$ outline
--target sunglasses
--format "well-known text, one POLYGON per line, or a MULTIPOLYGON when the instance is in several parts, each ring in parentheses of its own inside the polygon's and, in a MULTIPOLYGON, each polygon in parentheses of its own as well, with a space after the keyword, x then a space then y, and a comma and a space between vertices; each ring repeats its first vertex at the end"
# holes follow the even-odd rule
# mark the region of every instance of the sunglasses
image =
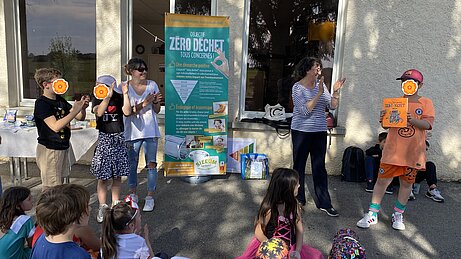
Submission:
POLYGON ((136 69, 134 69, 142 73, 145 71, 148 71, 148 68, 146 67, 141 67, 136 69))

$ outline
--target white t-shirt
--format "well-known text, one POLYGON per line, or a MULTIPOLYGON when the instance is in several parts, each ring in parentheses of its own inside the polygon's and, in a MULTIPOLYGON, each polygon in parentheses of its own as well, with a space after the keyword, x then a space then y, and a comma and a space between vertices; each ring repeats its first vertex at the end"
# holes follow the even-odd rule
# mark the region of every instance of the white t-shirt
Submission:
MULTIPOLYGON (((124 117, 124 122, 125 130, 124 132, 126 140, 135 140, 139 139, 148 138, 160 137, 160 132, 158 126, 157 118, 155 113, 153 110, 153 104, 151 103, 145 107, 140 111, 136 114, 133 114, 127 117, 124 117)), ((146 89, 142 95, 138 95, 134 90, 130 83, 128 86, 128 93, 130 101, 130 105, 133 106, 142 102, 146 99, 147 95, 151 93, 159 93, 159 89, 157 84, 154 81, 148 80, 146 89)))
POLYGON ((116 234, 117 244, 117 259, 130 259, 139 258, 144 259, 150 256, 148 247, 146 242, 144 238, 136 234, 132 233, 133 234, 116 234))

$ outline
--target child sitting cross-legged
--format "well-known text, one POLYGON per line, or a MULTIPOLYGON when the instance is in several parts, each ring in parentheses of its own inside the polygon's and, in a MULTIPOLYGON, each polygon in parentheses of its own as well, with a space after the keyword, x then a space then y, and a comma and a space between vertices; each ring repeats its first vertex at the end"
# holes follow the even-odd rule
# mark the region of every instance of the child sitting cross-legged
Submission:
POLYGON ((260 245, 265 241, 272 238, 279 238, 283 240, 290 249, 290 258, 302 259, 309 258, 324 258, 320 251, 316 249, 303 244, 303 227, 301 211, 301 207, 296 198, 299 186, 299 178, 298 174, 295 170, 286 168, 276 168, 273 173, 265 196, 262 202, 256 219, 255 228, 255 236, 250 242, 242 256, 236 258, 239 259, 246 259, 255 258, 257 252, 260 245))
POLYGON ((125 200, 106 210, 104 216, 102 226, 102 233, 101 242, 102 240, 101 255, 102 258, 152 258, 154 255, 149 239, 149 234, 147 225, 144 226, 144 238, 137 234, 141 231, 141 215, 137 204, 130 195, 125 200))

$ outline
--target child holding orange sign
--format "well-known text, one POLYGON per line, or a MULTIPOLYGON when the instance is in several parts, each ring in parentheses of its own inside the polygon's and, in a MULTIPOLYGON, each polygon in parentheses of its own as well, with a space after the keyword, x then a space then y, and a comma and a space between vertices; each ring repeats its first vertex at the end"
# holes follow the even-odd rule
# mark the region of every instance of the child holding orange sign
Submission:
POLYGON ((123 117, 131 114, 130 100, 127 95, 123 95, 118 89, 114 89, 117 84, 116 79, 110 75, 104 75, 97 78, 96 85, 94 89, 94 97, 92 101, 92 110, 96 117, 97 126, 95 127, 99 130, 98 143, 91 163, 90 172, 98 179, 97 190, 99 205, 99 210, 97 216, 97 222, 102 223, 104 212, 109 207, 106 203, 107 181, 112 179, 111 194, 112 192, 112 206, 116 204, 120 198, 121 176, 129 176, 129 166, 127 149, 125 142, 123 117))
MULTIPOLYGON (((373 190, 373 194, 369 210, 360 221, 357 222, 357 226, 361 228, 369 228, 370 226, 378 223, 378 214, 380 209, 380 205, 386 189, 392 181, 393 177, 399 177, 400 183, 400 187, 397 199, 392 216, 392 227, 397 230, 405 230, 403 216, 416 176, 418 170, 424 170, 426 162, 426 152, 425 143, 427 130, 431 130, 435 117, 435 113, 432 101, 428 98, 420 96, 418 93, 423 85, 423 75, 417 69, 411 69, 404 72, 397 80, 401 80, 402 89, 404 93, 403 97, 408 99, 407 125, 404 127, 396 127, 390 128, 383 151, 381 161, 378 178, 373 190)), ((380 120, 381 124, 385 114, 382 110, 380 120)))
POLYGON ((36 71, 34 76, 35 80, 44 93, 36 100, 34 110, 34 116, 36 125, 38 132, 38 144, 36 154, 36 161, 41 174, 42 185, 42 189, 53 186, 62 184, 62 177, 68 176, 70 172, 70 165, 68 155, 68 151, 70 144, 71 131, 69 125, 74 118, 78 120, 84 120, 86 116, 86 109, 89 104, 89 96, 84 96, 79 100, 74 102, 73 106, 66 101, 61 95, 67 91, 68 87, 68 83, 63 79, 60 71, 53 68, 41 68, 36 71))

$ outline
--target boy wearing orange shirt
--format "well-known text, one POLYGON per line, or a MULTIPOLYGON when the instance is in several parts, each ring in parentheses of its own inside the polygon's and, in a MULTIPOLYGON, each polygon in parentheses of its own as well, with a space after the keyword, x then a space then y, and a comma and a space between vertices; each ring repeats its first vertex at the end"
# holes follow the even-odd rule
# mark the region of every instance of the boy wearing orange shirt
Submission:
MULTIPOLYGON (((386 189, 392 181, 393 177, 399 177, 400 185, 398 196, 392 216, 392 227, 397 230, 405 230, 403 216, 412 188, 418 170, 424 170, 426 162, 426 150, 425 143, 427 130, 431 130, 435 116, 434 108, 431 100, 418 94, 419 89, 423 86, 423 75, 417 69, 411 69, 404 72, 402 76, 396 80, 401 80, 402 84, 408 80, 412 80, 416 82, 416 91, 413 95, 405 94, 404 98, 408 98, 407 126, 402 128, 390 128, 383 151, 377 182, 374 187, 372 199, 369 210, 360 221, 357 222, 357 226, 361 228, 369 228, 370 226, 378 223, 378 214, 380 209, 380 205, 386 189)), ((381 123, 385 114, 382 110, 380 120, 381 123)))

